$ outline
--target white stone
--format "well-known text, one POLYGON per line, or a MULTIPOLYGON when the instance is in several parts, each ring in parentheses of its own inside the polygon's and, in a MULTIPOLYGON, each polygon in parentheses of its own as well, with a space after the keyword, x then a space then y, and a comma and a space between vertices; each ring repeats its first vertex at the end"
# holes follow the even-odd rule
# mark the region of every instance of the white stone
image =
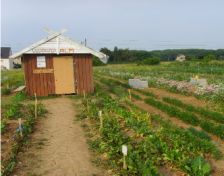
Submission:
POLYGON ((136 89, 140 88, 140 89, 144 88, 148 88, 148 81, 143 81, 139 79, 129 79, 129 86, 131 86, 133 88, 138 88, 136 89))

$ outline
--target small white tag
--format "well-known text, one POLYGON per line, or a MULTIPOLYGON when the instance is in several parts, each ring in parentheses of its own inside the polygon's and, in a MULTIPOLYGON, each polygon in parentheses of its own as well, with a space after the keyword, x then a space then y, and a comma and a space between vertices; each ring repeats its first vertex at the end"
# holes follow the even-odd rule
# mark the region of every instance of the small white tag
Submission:
POLYGON ((126 145, 122 145, 122 152, 124 156, 127 156, 128 149, 126 145))
POLYGON ((102 111, 99 111, 98 114, 100 118, 102 115, 102 111))

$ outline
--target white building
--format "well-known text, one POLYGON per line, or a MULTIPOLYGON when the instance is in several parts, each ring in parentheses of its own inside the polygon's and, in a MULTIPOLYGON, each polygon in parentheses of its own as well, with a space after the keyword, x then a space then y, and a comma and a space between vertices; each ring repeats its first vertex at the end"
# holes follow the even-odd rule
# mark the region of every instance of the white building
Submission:
POLYGON ((186 60, 186 59, 185 55, 181 54, 176 57, 176 61, 182 62, 186 60))
POLYGON ((0 61, 1 65, 1 69, 12 69, 13 67, 13 59, 12 59, 8 57, 12 54, 11 52, 11 48, 9 47, 1 47, 1 56, 0 61))

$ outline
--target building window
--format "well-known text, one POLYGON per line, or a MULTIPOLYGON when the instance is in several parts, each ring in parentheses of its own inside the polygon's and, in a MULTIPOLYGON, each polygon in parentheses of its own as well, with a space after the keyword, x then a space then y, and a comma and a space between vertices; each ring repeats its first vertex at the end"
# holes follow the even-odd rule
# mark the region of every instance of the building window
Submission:
POLYGON ((37 68, 46 68, 46 60, 45 56, 37 56, 37 68))

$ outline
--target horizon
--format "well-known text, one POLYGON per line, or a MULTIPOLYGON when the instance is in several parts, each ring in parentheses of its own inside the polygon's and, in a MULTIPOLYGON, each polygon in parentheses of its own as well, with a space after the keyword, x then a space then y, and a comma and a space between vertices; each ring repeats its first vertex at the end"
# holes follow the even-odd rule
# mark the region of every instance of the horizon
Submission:
POLYGON ((144 0, 137 2, 133 0, 129 1, 104 1, 98 0, 93 2, 89 0, 80 1, 80 0, 73 1, 69 0, 62 1, 58 0, 54 1, 53 0, 47 1, 42 0, 36 1, 29 1, 23 0, 19 1, 7 0, 2 0, 2 18, 1 22, 2 28, 1 35, 1 47, 11 46, 13 53, 17 52, 48 35, 42 30, 47 27, 54 30, 58 31, 65 27, 68 31, 64 34, 77 41, 80 42, 87 38, 87 46, 98 50, 105 47, 111 50, 116 46, 123 49, 127 48, 131 50, 144 50, 148 51, 174 49, 208 49, 215 50, 224 48, 224 37, 223 33, 224 29, 224 13, 222 9, 224 2, 220 0, 216 0, 212 1, 208 0, 204 1, 200 0, 196 2, 192 0, 181 2, 177 0, 166 2, 162 0, 154 1, 148 1, 144 0), (61 13, 53 13, 53 10, 61 13))

